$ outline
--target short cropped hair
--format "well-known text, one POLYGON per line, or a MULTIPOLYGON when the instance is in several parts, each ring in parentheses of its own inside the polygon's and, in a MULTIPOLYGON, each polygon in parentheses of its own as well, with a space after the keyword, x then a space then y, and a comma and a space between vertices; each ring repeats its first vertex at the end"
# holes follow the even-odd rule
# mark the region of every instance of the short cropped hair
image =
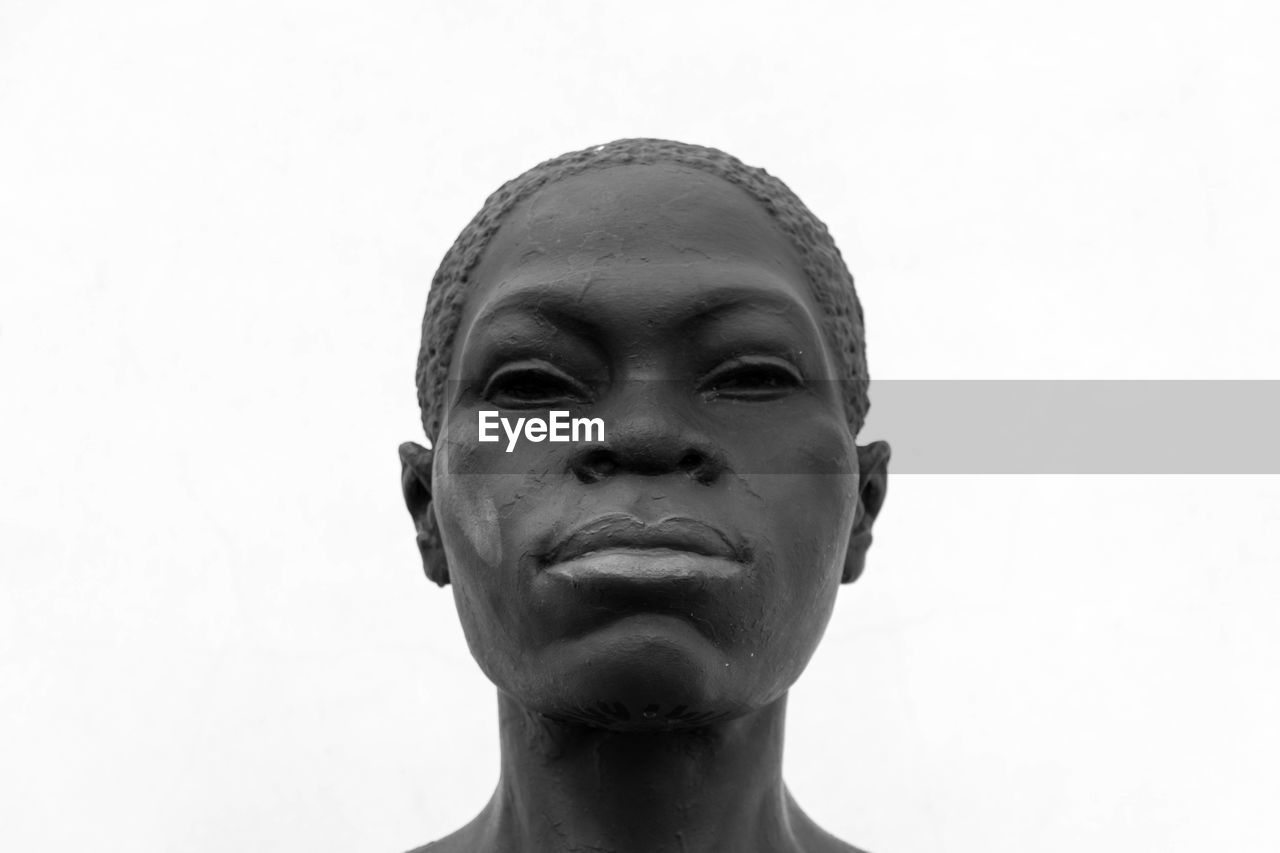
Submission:
POLYGON ((809 281, 811 293, 822 311, 828 342, 842 363, 845 408, 855 435, 861 428, 869 407, 863 314, 852 276, 827 228, 784 183, 761 168, 751 167, 721 150, 667 140, 639 138, 624 139, 561 155, 541 163, 508 182, 491 195, 448 250, 434 276, 428 295, 415 379, 423 426, 428 438, 435 442, 441 425, 445 386, 456 333, 470 288, 469 277, 508 212, 523 199, 551 183, 587 171, 623 165, 674 164, 693 168, 741 187, 761 204, 793 245, 809 281))

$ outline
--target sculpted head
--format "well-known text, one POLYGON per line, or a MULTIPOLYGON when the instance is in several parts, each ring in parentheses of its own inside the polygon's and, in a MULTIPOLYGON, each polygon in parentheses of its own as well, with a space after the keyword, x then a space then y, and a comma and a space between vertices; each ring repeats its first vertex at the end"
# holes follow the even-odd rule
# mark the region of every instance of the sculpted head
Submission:
POLYGON ((656 140, 625 140, 556 158, 511 181, 492 196, 446 256, 430 290, 417 378, 424 425, 433 450, 405 444, 403 485, 428 576, 451 586, 471 652, 498 689, 534 713, 603 727, 632 730, 680 728, 744 714, 780 698, 805 668, 827 624, 839 584, 859 577, 885 489, 888 446, 854 444, 868 406, 862 316, 850 275, 823 224, 778 180, 715 150, 656 140), (542 417, 557 409, 603 421, 603 441, 479 442, 479 412, 542 417))

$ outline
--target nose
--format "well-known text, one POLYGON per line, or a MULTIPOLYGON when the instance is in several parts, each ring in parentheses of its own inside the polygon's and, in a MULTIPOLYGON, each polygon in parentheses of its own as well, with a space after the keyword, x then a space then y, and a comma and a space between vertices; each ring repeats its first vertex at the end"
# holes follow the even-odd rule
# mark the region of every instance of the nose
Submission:
POLYGON ((706 433, 697 427, 691 412, 682 411, 681 403, 662 392, 676 389, 658 387, 675 384, 664 382, 640 382, 643 388, 612 408, 614 417, 604 417, 604 440, 578 448, 569 461, 570 468, 582 483, 593 483, 624 474, 647 476, 684 475, 703 485, 713 485, 726 470, 724 455, 706 433))

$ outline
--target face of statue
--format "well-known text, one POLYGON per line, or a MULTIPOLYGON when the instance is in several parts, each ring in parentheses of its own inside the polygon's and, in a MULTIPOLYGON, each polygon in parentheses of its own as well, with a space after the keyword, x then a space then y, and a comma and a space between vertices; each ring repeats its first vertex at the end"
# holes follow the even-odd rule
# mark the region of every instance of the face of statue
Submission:
POLYGON ((674 165, 625 165, 574 176, 546 186, 511 210, 471 276, 471 288, 454 344, 444 418, 435 449, 407 455, 405 487, 429 567, 447 572, 471 652, 497 687, 533 712, 620 729, 658 729, 697 725, 746 713, 778 699, 803 671, 826 626, 840 581, 856 577, 883 494, 887 447, 856 448, 837 380, 841 373, 794 249, 760 205, 738 187, 695 170, 674 165), (519 417, 548 419, 549 409, 603 421, 604 440, 553 441, 480 441, 480 411, 495 411, 513 425, 519 417))

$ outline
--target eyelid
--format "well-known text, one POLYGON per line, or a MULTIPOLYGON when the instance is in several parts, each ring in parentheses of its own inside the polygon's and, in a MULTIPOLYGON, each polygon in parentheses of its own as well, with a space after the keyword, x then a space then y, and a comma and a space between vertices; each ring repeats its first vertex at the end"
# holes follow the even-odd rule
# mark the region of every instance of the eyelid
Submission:
POLYGON ((803 373, 791 360, 784 357, 761 355, 750 355, 728 359, 703 375, 698 384, 699 393, 710 399, 725 397, 743 396, 741 392, 736 395, 731 391, 723 391, 715 386, 722 379, 731 379, 738 370, 757 368, 766 368, 786 374, 793 384, 789 387, 785 385, 778 387, 775 393, 763 396, 748 394, 747 397, 763 399, 776 399, 809 387, 803 373))
POLYGON ((483 384, 481 395, 487 398, 498 381, 513 374, 519 374, 527 372, 533 372, 549 374, 584 396, 589 395, 590 389, 583 383, 574 378, 561 369, 550 363, 540 359, 524 359, 516 361, 504 363, 494 370, 483 384))
POLYGON ((750 355, 730 358, 716 366, 701 377, 698 384, 703 384, 720 374, 727 373, 739 368, 748 367, 774 367, 785 371, 799 384, 804 384, 805 378, 802 371, 789 359, 784 357, 767 355, 750 355))

